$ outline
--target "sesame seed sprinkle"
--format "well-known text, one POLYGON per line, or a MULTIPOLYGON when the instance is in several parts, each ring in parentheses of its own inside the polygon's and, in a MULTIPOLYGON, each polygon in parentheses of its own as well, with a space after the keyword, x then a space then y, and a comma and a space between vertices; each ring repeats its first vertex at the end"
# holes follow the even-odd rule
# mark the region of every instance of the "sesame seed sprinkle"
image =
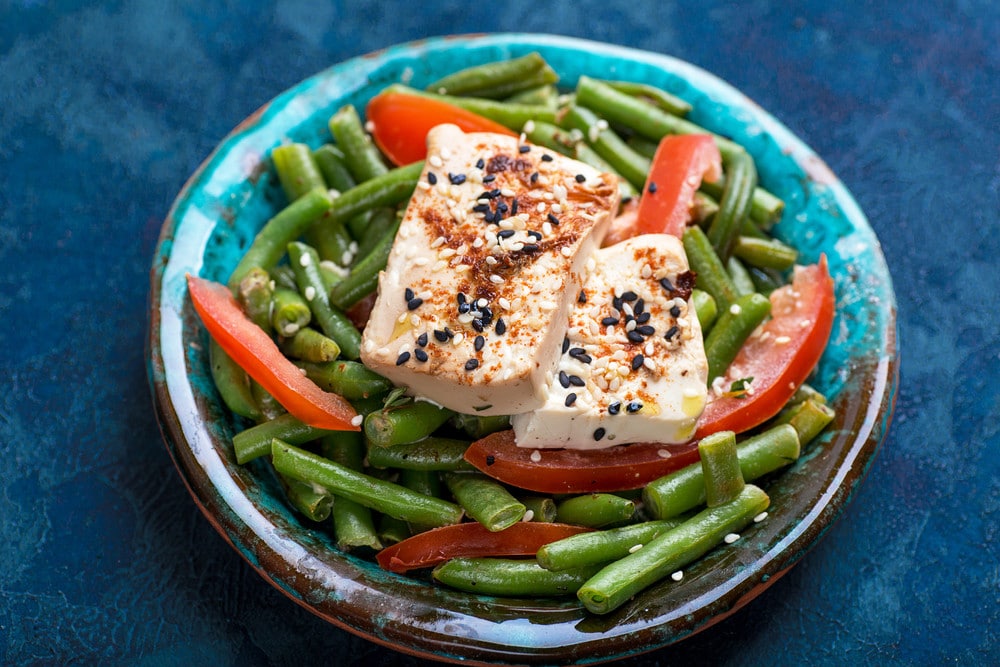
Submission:
POLYGON ((359 426, 363 423, 363 419, 364 419, 363 415, 358 414, 351 418, 351 422, 352 426, 359 426))
POLYGON ((740 539, 740 535, 734 533, 730 533, 725 536, 724 540, 726 544, 732 544, 740 539))
POLYGON ((606 429, 602 427, 598 427, 593 433, 593 437, 595 441, 599 441, 603 439, 606 434, 606 429))
POLYGON ((671 579, 676 582, 680 582, 683 578, 683 572, 679 570, 671 574, 671 579))
POLYGON ((400 366, 404 364, 409 360, 411 356, 411 352, 401 352, 397 358, 395 364, 396 366, 400 366))

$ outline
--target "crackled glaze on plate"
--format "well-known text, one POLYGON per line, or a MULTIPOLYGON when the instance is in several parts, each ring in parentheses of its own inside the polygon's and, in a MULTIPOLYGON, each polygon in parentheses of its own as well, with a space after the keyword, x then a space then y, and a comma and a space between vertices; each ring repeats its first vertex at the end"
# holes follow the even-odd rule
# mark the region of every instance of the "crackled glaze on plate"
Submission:
POLYGON ((450 661, 501 663, 551 663, 598 662, 629 656, 678 641, 724 618, 758 595, 800 559, 839 514, 866 473, 888 429, 898 381, 894 299, 889 275, 875 236, 850 194, 816 155, 773 118, 732 87, 700 69, 671 57, 574 39, 535 35, 512 34, 435 39, 398 46, 336 65, 280 95, 233 131, 185 185, 165 222, 151 272, 152 295, 149 372, 161 426, 168 449, 194 498, 213 525, 264 577, 298 603, 343 628, 403 651, 450 661), (207 360, 206 337, 187 299, 184 278, 187 272, 223 282, 263 223, 282 205, 283 195, 268 170, 266 156, 272 147, 289 140, 318 145, 328 139, 327 120, 343 103, 362 105, 384 86, 398 81, 419 87, 456 67, 519 56, 537 49, 571 87, 579 75, 643 81, 663 88, 693 103, 692 120, 745 145, 755 158, 762 183, 786 201, 786 211, 774 233, 800 250, 801 263, 811 263, 825 252, 836 284, 837 312, 830 343, 811 383, 829 396, 838 414, 834 423, 794 466, 765 485, 773 501, 767 520, 746 530, 737 544, 719 548, 686 570, 682 582, 668 580, 646 590, 612 614, 599 617, 585 613, 576 600, 504 600, 453 592, 420 579, 386 573, 371 562, 336 551, 327 532, 309 529, 284 503, 280 488, 265 464, 236 465, 230 438, 247 424, 229 414, 214 391, 207 360))

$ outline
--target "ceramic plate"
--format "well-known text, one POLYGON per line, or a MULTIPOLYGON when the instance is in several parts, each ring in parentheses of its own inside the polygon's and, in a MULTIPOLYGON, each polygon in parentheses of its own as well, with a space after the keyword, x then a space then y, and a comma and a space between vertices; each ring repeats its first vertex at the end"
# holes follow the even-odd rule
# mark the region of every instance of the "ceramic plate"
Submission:
POLYGON ((403 651, 453 661, 512 663, 596 662, 629 656, 675 642, 707 627, 737 610, 775 581, 816 542, 853 496, 886 433, 896 393, 897 365, 894 298, 887 268, 872 230, 847 190, 803 142, 742 94, 714 76, 674 58, 585 41, 548 36, 513 34, 435 39, 402 45, 336 65, 283 93, 236 128, 188 181, 166 219, 152 268, 149 374, 166 446, 197 503, 216 528, 261 575, 296 602, 342 628, 403 651), (692 120, 745 145, 756 159, 761 182, 786 201, 787 209, 774 233, 800 250, 801 263, 812 263, 825 252, 836 283, 837 311, 832 337, 812 384, 829 396, 838 414, 835 422, 795 465, 766 484, 773 503, 767 520, 748 529, 737 545, 717 549, 688 569, 681 583, 668 580, 648 589, 609 616, 591 616, 572 600, 504 600, 464 594, 380 570, 375 563, 336 551, 328 533, 307 528, 283 502, 281 490, 265 465, 237 466, 231 444, 232 434, 245 427, 226 411, 214 389, 207 360, 206 337, 185 293, 186 272, 224 282, 256 232, 284 200, 265 162, 270 148, 289 140, 318 145, 328 139, 327 120, 345 102, 363 106, 383 86, 398 81, 419 87, 460 66, 519 56, 539 50, 570 87, 580 75, 641 81, 659 86, 694 103, 692 120))

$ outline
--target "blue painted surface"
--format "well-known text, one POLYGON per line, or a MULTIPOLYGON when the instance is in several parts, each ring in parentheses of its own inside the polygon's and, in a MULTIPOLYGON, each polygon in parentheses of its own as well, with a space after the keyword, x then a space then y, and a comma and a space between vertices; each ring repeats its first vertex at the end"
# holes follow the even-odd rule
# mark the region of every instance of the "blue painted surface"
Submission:
POLYGON ((161 219, 186 178, 235 124, 280 91, 334 62, 393 43, 448 32, 510 30, 565 33, 663 52, 691 61, 738 86, 811 144, 853 192, 881 240, 896 286, 903 358, 901 391, 891 436, 845 515, 799 565, 747 609, 701 635, 627 664, 654 662, 790 663, 980 663, 1000 661, 997 639, 1000 596, 997 535, 1000 486, 998 284, 993 267, 998 249, 1000 111, 1000 13, 990 2, 938 3, 873 12, 863 3, 805 3, 793 12, 780 3, 658 3, 560 2, 539 13, 536 4, 509 2, 502 13, 486 6, 433 2, 419 12, 400 13, 379 2, 263 4, 231 13, 193 3, 22 3, 0 10, 0 330, 0 663, 73 662, 264 664, 344 656, 344 664, 418 664, 321 622, 268 586, 222 541, 193 505, 162 446, 148 397, 143 354, 148 269, 161 219))

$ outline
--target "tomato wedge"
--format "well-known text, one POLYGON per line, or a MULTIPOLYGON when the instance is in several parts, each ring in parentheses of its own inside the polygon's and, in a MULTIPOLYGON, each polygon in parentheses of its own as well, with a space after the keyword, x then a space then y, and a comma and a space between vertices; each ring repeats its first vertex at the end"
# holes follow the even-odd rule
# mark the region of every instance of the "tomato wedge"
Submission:
POLYGON ((439 100, 398 92, 383 92, 371 99, 366 107, 366 117, 374 126, 372 133, 376 145, 395 165, 405 165, 424 159, 426 155, 426 135, 433 127, 445 123, 455 124, 465 132, 488 132, 516 136, 511 130, 487 118, 439 100))
POLYGON ((291 414, 305 423, 315 427, 330 430, 360 430, 350 422, 357 414, 349 403, 338 395, 326 392, 304 376, 300 370, 280 352, 277 346, 267 334, 246 317, 228 289, 223 285, 187 274, 188 288, 194 307, 211 336, 229 356, 280 403, 291 414))
POLYGON ((693 442, 677 445, 642 443, 616 446, 599 450, 538 449, 517 447, 512 429, 495 433, 472 443, 466 452, 464 459, 484 473, 500 481, 528 490, 549 493, 580 493, 618 491, 640 488, 652 480, 699 460, 697 444, 693 442))
POLYGON ((668 135, 662 139, 655 154, 644 191, 641 197, 633 235, 652 233, 665 233, 680 237, 691 218, 691 209, 695 193, 703 179, 714 183, 721 174, 721 157, 714 138, 709 135, 692 134, 688 135, 668 135))
POLYGON ((727 372, 726 379, 730 381, 752 377, 753 392, 744 398, 720 397, 710 401, 699 420, 696 439, 720 430, 746 431, 777 414, 812 371, 821 357, 830 335, 834 313, 834 286, 824 254, 817 265, 795 268, 792 283, 771 293, 772 319, 765 323, 746 341, 727 372))
POLYGON ((455 557, 488 557, 533 556, 540 547, 555 541, 590 530, 584 527, 565 524, 536 522, 519 522, 499 532, 491 532, 478 522, 468 522, 438 528, 420 533, 384 549, 375 557, 382 568, 399 574, 413 569, 430 567, 455 557))

